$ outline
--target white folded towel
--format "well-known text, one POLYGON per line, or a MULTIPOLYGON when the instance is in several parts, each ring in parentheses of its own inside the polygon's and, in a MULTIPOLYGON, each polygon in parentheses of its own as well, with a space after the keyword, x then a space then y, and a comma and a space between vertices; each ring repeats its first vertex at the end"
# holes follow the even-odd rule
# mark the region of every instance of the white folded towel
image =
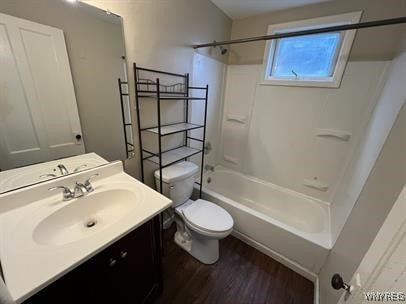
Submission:
POLYGON ((0 275, 0 304, 15 304, 15 303, 12 299, 10 294, 3 280, 0 275))

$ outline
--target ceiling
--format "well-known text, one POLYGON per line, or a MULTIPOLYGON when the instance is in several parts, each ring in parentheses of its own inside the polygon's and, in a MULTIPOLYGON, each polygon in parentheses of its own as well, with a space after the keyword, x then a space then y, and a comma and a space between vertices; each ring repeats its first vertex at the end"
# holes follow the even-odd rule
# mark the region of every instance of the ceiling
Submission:
POLYGON ((289 8, 298 7, 321 2, 332 1, 330 0, 211 0, 212 2, 232 19, 239 19, 243 18, 257 15, 265 13, 289 8))

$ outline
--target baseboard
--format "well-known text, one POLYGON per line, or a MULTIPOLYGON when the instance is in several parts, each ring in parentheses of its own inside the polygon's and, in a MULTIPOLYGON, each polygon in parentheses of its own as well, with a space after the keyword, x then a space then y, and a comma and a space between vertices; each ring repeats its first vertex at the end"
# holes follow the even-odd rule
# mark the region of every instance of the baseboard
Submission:
POLYGON ((306 278, 314 283, 314 304, 319 304, 319 280, 318 275, 314 273, 302 266, 286 257, 275 251, 254 240, 246 235, 237 231, 233 230, 232 235, 247 244, 268 256, 287 267, 306 278))

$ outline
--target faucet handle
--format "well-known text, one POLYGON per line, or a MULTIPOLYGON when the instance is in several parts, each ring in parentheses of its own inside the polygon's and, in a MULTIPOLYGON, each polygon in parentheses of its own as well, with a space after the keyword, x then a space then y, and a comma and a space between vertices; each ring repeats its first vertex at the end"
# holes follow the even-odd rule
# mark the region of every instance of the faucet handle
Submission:
POLYGON ((69 174, 68 170, 67 169, 63 164, 61 164, 57 165, 57 166, 60 171, 61 175, 65 175, 69 174))
POLYGON ((94 174, 89 177, 88 178, 84 183, 83 185, 84 185, 88 193, 92 192, 93 190, 94 192, 94 189, 90 182, 91 179, 100 175, 97 173, 95 174, 94 174))
POLYGON ((86 193, 87 192, 88 192, 86 187, 83 184, 76 182, 74 184, 74 197, 76 198, 84 196, 86 193))
POLYGON ((83 168, 87 167, 87 164, 81 164, 83 165, 79 165, 79 166, 75 168, 73 172, 77 172, 83 168))
POLYGON ((56 190, 59 189, 63 189, 63 200, 66 201, 71 199, 74 198, 74 194, 68 187, 62 186, 57 186, 47 189, 50 191, 56 190))
POLYGON ((51 177, 57 177, 57 175, 53 174, 44 174, 39 176, 40 178, 51 177))

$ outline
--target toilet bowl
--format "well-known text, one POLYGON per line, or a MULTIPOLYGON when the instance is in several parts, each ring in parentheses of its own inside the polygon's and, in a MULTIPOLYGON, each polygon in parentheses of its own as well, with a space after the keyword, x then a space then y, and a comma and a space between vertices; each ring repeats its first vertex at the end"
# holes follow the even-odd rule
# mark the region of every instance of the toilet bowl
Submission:
MULTIPOLYGON (((194 257, 203 263, 208 264, 214 264, 219 258, 219 240, 229 235, 232 231, 234 222, 230 214, 225 210, 219 206, 211 202, 200 199, 194 201, 190 199, 192 194, 195 180, 194 176, 199 170, 198 166, 193 163, 184 161, 162 169, 162 180, 163 194, 172 199, 177 229, 174 238, 175 243, 188 252, 194 257)), ((160 174, 158 169, 154 174, 157 188, 160 191, 160 174)))

